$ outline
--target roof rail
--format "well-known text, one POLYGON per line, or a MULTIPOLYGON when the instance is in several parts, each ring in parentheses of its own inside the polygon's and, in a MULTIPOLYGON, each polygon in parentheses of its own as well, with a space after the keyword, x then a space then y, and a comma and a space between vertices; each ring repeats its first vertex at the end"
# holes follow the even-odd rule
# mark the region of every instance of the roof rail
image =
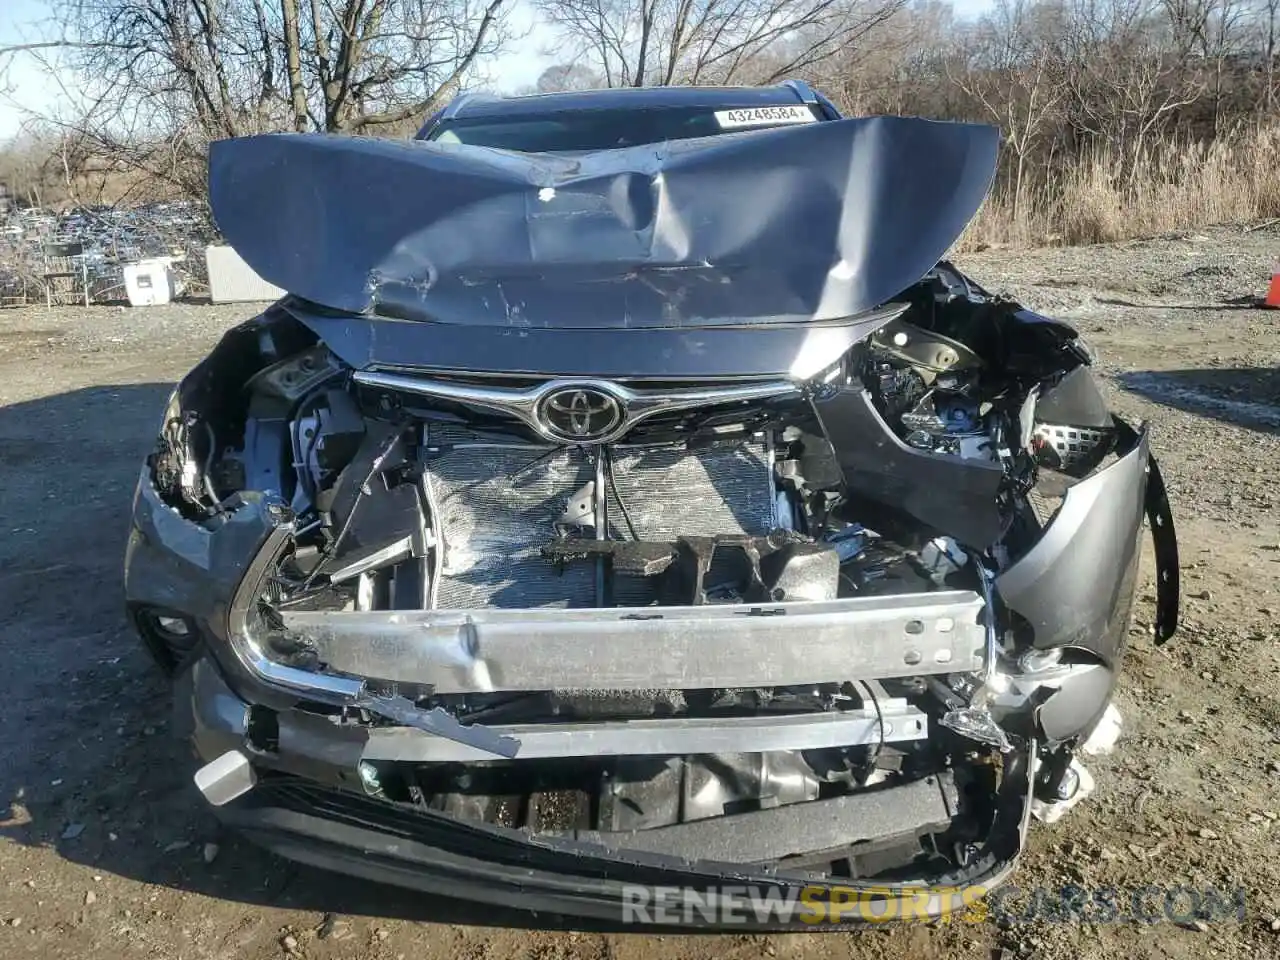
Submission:
POLYGON ((799 79, 788 79, 783 81, 781 85, 791 89, 803 103, 811 105, 818 105, 820 102, 818 96, 808 83, 799 79))

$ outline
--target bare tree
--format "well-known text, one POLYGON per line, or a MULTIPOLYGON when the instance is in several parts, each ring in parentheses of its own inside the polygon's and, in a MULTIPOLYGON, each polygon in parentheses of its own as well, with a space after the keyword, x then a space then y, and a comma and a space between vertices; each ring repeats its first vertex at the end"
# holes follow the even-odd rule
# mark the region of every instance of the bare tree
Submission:
MULTIPOLYGON (((1137 197, 1143 178, 1181 178, 1214 139, 1255 136, 1249 178, 1268 167, 1280 104, 1280 0, 996 0, 980 18, 959 16, 944 0, 728 0, 530 0, 559 36, 559 63, 547 69, 529 92, 672 83, 766 83, 791 74, 808 78, 850 113, 901 113, 999 124, 1003 141, 995 202, 1018 226, 1046 232, 1045 217, 1060 216, 1072 188, 1089 181, 1089 196, 1137 197)), ((415 126, 442 99, 475 82, 509 37, 502 18, 508 0, 51 0, 61 28, 0 50, 0 82, 15 57, 47 59, 49 83, 63 84, 60 107, 25 145, 22 162, 4 168, 30 201, 56 204, 105 192, 116 198, 142 190, 203 196, 208 140, 277 129, 396 134, 415 126)))
POLYGON ((1160 6, 1151 0, 1109 0, 1100 8, 1096 0, 1066 0, 1065 16, 1053 41, 1060 69, 1059 81, 1065 98, 1064 123, 1086 142, 1105 145, 1116 155, 1124 158, 1125 180, 1131 185, 1151 143, 1176 127, 1184 109, 1198 102, 1206 89, 1202 71, 1178 56, 1160 6))
POLYGON ((52 83, 74 76, 80 82, 64 92, 66 106, 48 120, 91 146, 94 155, 147 175, 193 197, 203 197, 205 148, 210 140, 285 129, 359 133, 399 129, 420 122, 440 100, 452 95, 500 51, 509 38, 504 22, 505 0, 52 0, 57 34, 35 42, 0 48, 0 69, 18 54, 40 59, 57 54, 59 62, 45 61, 52 83))
POLYGON ((321 111, 316 124, 330 131, 359 131, 421 118, 442 98, 455 94, 477 63, 495 55, 504 43, 503 17, 506 0, 346 0, 337 6, 326 0, 309 0, 311 18, 309 37, 313 49, 305 56, 321 111))
POLYGON ((680 83, 767 83, 803 71, 850 47, 903 6, 905 0, 535 0, 536 8, 560 31, 563 52, 597 70, 607 86, 638 86, 680 83))
POLYGON ((1207 44, 1207 35, 1210 28, 1210 20, 1217 0, 1161 0, 1171 34, 1174 53, 1183 59, 1191 55, 1193 51, 1202 52, 1207 44))
MULTIPOLYGON (((306 131, 309 126, 306 92, 301 63, 301 37, 299 21, 299 10, 297 0, 281 0, 286 67, 290 100, 295 131, 306 131)), ((270 54, 268 50, 264 65, 270 73, 270 54)), ((264 80, 263 89, 267 91, 271 90, 271 85, 264 80)))
POLYGON ((945 0, 917 0, 868 30, 858 44, 841 51, 807 72, 812 79, 847 114, 909 114, 960 119, 969 119, 968 104, 951 81, 950 61, 956 57, 955 37, 963 33, 963 24, 957 21, 950 3, 945 0))
POLYGON ((1280 100, 1280 91, 1277 91, 1277 60, 1280 55, 1280 0, 1261 0, 1260 4, 1255 10, 1255 21, 1253 25, 1260 42, 1265 87, 1261 106, 1264 115, 1274 115, 1280 100))
POLYGON ((1012 194, 1014 220, 1018 219, 1025 208, 1026 171, 1051 124, 1062 94, 1057 75, 1058 67, 1052 46, 1046 42, 1032 4, 1024 0, 996 0, 993 11, 980 20, 965 46, 963 63, 952 66, 951 80, 979 105, 986 116, 1000 126, 1006 149, 1013 154, 1012 194))
POLYGON ((456 89, 478 65, 497 53, 505 39, 503 24, 505 0, 309 0, 304 16, 298 0, 56 0, 56 10, 74 66, 111 88, 116 103, 165 102, 168 107, 185 108, 179 122, 193 121, 206 133, 231 136, 278 124, 283 111, 293 128, 354 132, 423 116, 438 99, 456 89))
POLYGON ((54 199, 49 194, 49 187, 54 179, 51 163, 56 151, 56 145, 52 138, 33 131, 26 131, 13 139, 0 154, 0 182, 6 186, 11 197, 24 205, 40 207, 54 199))

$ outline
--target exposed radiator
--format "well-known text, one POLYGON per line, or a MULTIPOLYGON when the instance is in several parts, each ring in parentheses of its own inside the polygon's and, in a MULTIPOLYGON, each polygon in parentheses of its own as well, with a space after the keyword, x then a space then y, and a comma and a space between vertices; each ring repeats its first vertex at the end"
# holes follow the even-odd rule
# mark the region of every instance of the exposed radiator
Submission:
MULTIPOLYGON (((560 569, 540 555, 540 548, 555 537, 554 523, 561 517, 571 497, 593 479, 594 469, 585 452, 577 448, 554 449, 527 445, 467 443, 445 448, 427 464, 446 546, 444 568, 436 599, 440 608, 591 606, 595 603, 595 573, 591 563, 570 563, 560 569)), ((709 446, 692 453, 672 447, 615 447, 613 462, 617 491, 641 539, 666 540, 682 535, 764 534, 776 526, 770 454, 763 441, 709 446)), ((610 537, 628 540, 629 532, 614 499, 610 494, 610 537)), ((629 589, 619 603, 644 603, 643 596, 629 589)))

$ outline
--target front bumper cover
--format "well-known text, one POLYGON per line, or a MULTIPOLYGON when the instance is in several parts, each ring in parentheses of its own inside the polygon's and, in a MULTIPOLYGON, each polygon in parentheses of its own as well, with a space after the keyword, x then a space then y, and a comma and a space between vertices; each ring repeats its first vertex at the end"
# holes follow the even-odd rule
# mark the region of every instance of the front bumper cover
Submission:
POLYGON ((753 898, 812 905, 789 915, 767 912, 744 918, 739 908, 735 924, 767 929, 806 927, 831 921, 839 927, 873 919, 867 912, 839 913, 828 906, 848 902, 851 895, 876 899, 878 917, 919 919, 941 916, 974 902, 1008 880, 1024 835, 1027 817, 1001 824, 1000 843, 973 870, 900 884, 819 881, 746 867, 635 852, 620 853, 574 841, 546 842, 433 814, 403 813, 379 802, 288 781, 265 785, 218 812, 226 823, 277 854, 316 867, 431 894, 499 907, 621 925, 628 921, 627 905, 639 890, 680 887, 713 909, 670 919, 670 923, 725 927, 730 923, 716 917, 715 901, 733 889, 750 891, 753 898))
MULTIPOLYGON (((942 778, 924 778, 891 789, 679 824, 668 828, 613 833, 590 831, 536 833, 481 823, 361 795, 357 771, 367 740, 343 734, 327 719, 297 711, 279 714, 278 739, 270 753, 254 747, 248 731, 253 708, 233 693, 210 658, 203 657, 181 675, 177 697, 179 727, 206 759, 232 749, 247 751, 259 774, 256 789, 214 810, 223 821, 277 854, 317 867, 424 892, 493 905, 617 924, 625 922, 638 890, 680 887, 709 908, 673 922, 718 926, 715 900, 736 888, 778 903, 809 904, 792 912, 735 913, 736 922, 759 928, 804 927, 833 920, 832 904, 848 903, 851 896, 876 897, 878 916, 924 918, 970 904, 1008 878, 1023 844, 1029 816, 1034 747, 1008 755, 993 828, 965 870, 929 873, 885 884, 819 879, 777 861, 786 855, 833 848, 862 838, 875 845, 924 831, 944 831, 957 803, 956 789, 942 778)), ((870 913, 834 911, 839 926, 871 919, 870 913)))

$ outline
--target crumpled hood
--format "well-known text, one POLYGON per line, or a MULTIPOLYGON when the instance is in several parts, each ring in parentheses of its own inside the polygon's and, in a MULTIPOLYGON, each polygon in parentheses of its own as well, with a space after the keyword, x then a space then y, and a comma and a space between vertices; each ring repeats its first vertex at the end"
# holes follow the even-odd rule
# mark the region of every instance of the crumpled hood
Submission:
POLYGON ((991 126, 877 116, 576 155, 524 154, 462 145, 304 134, 267 135, 214 142, 210 152, 210 203, 220 231, 259 276, 300 297, 333 310, 439 323, 532 330, 684 328, 836 320, 862 313, 890 299, 923 276, 948 249, 980 206, 995 173, 998 132, 991 126))

